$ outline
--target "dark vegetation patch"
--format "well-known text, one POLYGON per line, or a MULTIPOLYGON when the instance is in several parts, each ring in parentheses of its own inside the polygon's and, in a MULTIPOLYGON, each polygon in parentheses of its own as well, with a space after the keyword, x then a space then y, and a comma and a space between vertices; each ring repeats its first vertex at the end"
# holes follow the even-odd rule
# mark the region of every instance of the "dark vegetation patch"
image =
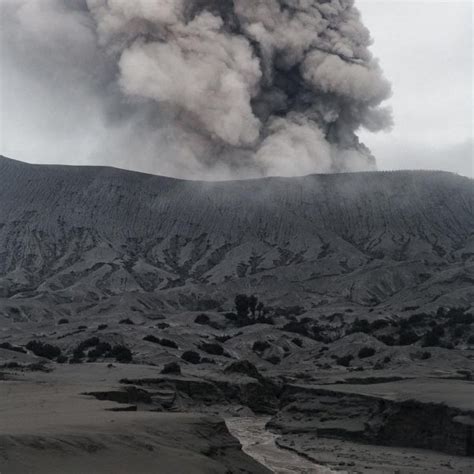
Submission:
MULTIPOLYGON (((359 332, 371 335, 388 346, 406 346, 416 344, 420 344, 425 347, 436 347, 453 348, 460 344, 468 342, 472 336, 472 326, 474 322, 474 315, 466 308, 446 308, 440 307, 435 313, 418 312, 406 318, 400 318, 394 315, 392 320, 381 319, 370 322, 365 319, 356 319, 347 331, 348 334, 359 332)), ((408 309, 418 309, 418 307, 408 307, 408 309)))
POLYGON ((210 323, 210 319, 209 316, 203 313, 202 313, 197 316, 196 317, 194 321, 197 324, 203 325, 207 325, 210 323))
POLYGON ((126 318, 121 320, 120 319, 119 324, 126 325, 135 325, 135 322, 129 318, 126 318))
POLYGON ((361 348, 358 354, 358 357, 361 359, 371 357, 374 355, 375 355, 376 351, 374 348, 366 347, 362 347, 364 348, 361 348))
POLYGON ((302 339, 298 338, 293 338, 292 340, 293 344, 294 344, 301 348, 303 347, 303 343, 302 339))
POLYGON ((210 311, 214 310, 218 311, 221 310, 221 302, 213 299, 211 298, 207 298, 205 299, 201 299, 196 302, 196 305, 195 310, 198 311, 210 311))
POLYGON ((33 340, 27 343, 26 348, 32 352, 37 356, 46 358, 52 360, 60 356, 61 354, 61 350, 59 347, 36 340, 33 340))
POLYGON ((205 325, 215 329, 219 329, 220 326, 214 321, 212 321, 208 315, 204 313, 202 313, 197 316, 196 317, 194 321, 196 324, 205 325))
POLYGON ((405 346, 413 344, 417 342, 420 338, 420 336, 414 331, 406 327, 401 326, 400 329, 398 337, 398 343, 397 345, 401 346, 405 346))
POLYGON ((112 349, 110 353, 110 356, 115 358, 116 361, 120 363, 128 363, 132 361, 133 357, 132 358, 132 353, 130 349, 123 345, 117 345, 112 348, 112 349))
POLYGON ((177 343, 169 339, 163 338, 162 337, 159 341, 159 344, 165 347, 176 349, 178 349, 178 347, 177 343))
POLYGON ((274 324, 274 320, 270 314, 271 309, 267 307, 254 295, 238 294, 234 300, 235 312, 229 312, 224 314, 224 317, 229 321, 239 327, 249 326, 255 324, 274 324))
POLYGON ((272 346, 266 341, 255 341, 252 347, 252 350, 257 353, 261 353, 270 348, 272 346))
POLYGON ((5 343, 0 343, 0 349, 2 349, 16 352, 21 353, 27 353, 27 351, 23 348, 18 346, 14 346, 8 342, 3 342, 5 343))
POLYGON ((99 338, 97 337, 92 337, 80 342, 73 351, 73 361, 79 360, 85 357, 84 351, 89 348, 93 347, 99 344, 100 342, 99 338))
POLYGON ((223 356, 224 354, 224 349, 220 344, 203 342, 204 343, 201 343, 199 347, 202 351, 207 353, 211 355, 219 356, 223 356))
POLYGON ((315 323, 311 318, 307 317, 298 320, 294 319, 285 324, 282 328, 282 330, 298 334, 317 341, 326 343, 331 342, 339 338, 338 336, 332 337, 329 334, 327 328, 315 323))
POLYGON ((368 320, 356 318, 356 319, 353 323, 349 331, 349 335, 351 333, 362 333, 369 334, 371 331, 371 325, 368 320))
POLYGON ((307 337, 311 337, 312 335, 310 330, 305 322, 301 321, 291 321, 287 323, 282 327, 282 330, 289 332, 296 333, 307 337))
POLYGON ((390 335, 384 335, 386 334, 378 336, 378 340, 388 346, 394 346, 396 341, 395 340, 394 336, 390 335))
POLYGON ((105 342, 99 342, 94 348, 88 351, 87 355, 90 360, 95 360, 101 357, 105 357, 106 355, 112 351, 112 347, 109 343, 105 342))
POLYGON ((169 339, 163 338, 158 338, 152 335, 148 335, 143 338, 143 340, 157 344, 162 345, 160 346, 176 349, 178 349, 178 345, 173 341, 169 339))
POLYGON ((237 373, 241 374, 257 379, 262 379, 262 375, 259 372, 255 365, 247 360, 242 360, 233 362, 227 366, 224 370, 224 372, 229 373, 237 373))
POLYGON ((186 351, 182 354, 181 359, 185 360, 185 361, 193 364, 197 364, 201 363, 201 358, 199 354, 195 351, 188 350, 190 351, 186 351))
POLYGON ((272 355, 266 359, 267 361, 274 365, 278 365, 281 361, 280 357, 276 356, 277 355, 272 355))
POLYGON ((45 361, 39 361, 33 363, 27 364, 23 364, 16 362, 10 362, 0 365, 0 368, 5 369, 11 369, 25 371, 32 371, 51 372, 52 368, 49 367, 45 361))
POLYGON ((148 335, 144 337, 143 336, 143 340, 149 342, 157 344, 160 344, 160 339, 153 335, 148 335))
POLYGON ((448 310, 442 307, 440 312, 438 309, 439 315, 444 316, 447 320, 447 325, 450 326, 458 324, 474 324, 474 314, 468 313, 468 308, 452 308, 448 310))
POLYGON ((176 362, 166 363, 165 365, 161 371, 162 374, 174 374, 178 375, 181 374, 181 369, 180 365, 176 362))
POLYGON ((287 318, 291 316, 299 316, 305 313, 306 311, 304 307, 297 305, 296 306, 278 307, 273 310, 274 315, 277 316, 282 316, 287 318))
POLYGON ((445 333, 444 329, 440 326, 434 326, 424 337, 422 343, 422 347, 437 347, 441 346, 441 338, 445 333))
POLYGON ((111 346, 109 343, 100 341, 99 337, 91 337, 79 343, 73 351, 73 355, 69 363, 80 363, 85 357, 85 350, 90 349, 87 353, 88 361, 93 362, 100 358, 114 358, 118 362, 127 363, 133 361, 132 353, 130 349, 123 345, 119 345, 111 346))
POLYGON ((344 356, 338 357, 336 357, 336 363, 341 366, 348 367, 349 367, 351 362, 354 358, 352 355, 349 354, 344 356))

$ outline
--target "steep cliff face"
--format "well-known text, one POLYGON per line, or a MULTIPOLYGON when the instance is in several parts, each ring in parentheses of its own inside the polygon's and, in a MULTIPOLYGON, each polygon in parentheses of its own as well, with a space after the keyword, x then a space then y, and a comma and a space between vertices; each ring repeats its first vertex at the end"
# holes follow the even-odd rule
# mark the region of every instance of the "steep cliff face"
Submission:
POLYGON ((471 402, 461 403, 453 397, 449 400, 449 391, 457 392, 457 397, 469 400, 473 387, 460 382, 432 381, 418 381, 409 381, 399 384, 366 385, 366 391, 346 384, 342 389, 336 386, 317 387, 303 386, 287 386, 280 397, 280 410, 269 423, 272 428, 284 434, 311 433, 321 437, 348 439, 382 445, 428 449, 463 456, 472 456, 474 452, 474 414, 471 402), (406 396, 403 392, 403 388, 410 384, 417 386, 420 390, 429 388, 435 400, 423 400, 423 395, 406 396))
POLYGON ((406 172, 321 175, 287 179, 279 178, 229 182, 191 182, 106 168, 29 165, 0 157, 0 307, 12 317, 51 315, 51 302, 57 307, 67 305, 75 311, 106 311, 107 305, 139 308, 144 313, 167 307, 197 307, 224 304, 238 291, 254 291, 274 303, 300 303, 307 307, 342 304, 359 307, 392 307, 413 302, 417 304, 472 302, 474 275, 474 189, 472 180, 441 172, 406 172))

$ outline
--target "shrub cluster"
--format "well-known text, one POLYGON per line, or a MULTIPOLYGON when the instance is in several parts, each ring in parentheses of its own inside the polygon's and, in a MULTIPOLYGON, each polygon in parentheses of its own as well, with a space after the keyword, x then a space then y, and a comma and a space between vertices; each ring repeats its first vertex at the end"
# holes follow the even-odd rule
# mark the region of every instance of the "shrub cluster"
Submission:
POLYGON ((130 349, 125 346, 121 345, 117 345, 112 348, 112 349, 109 354, 110 354, 110 357, 114 357, 117 362, 122 363, 128 363, 132 361, 132 353, 130 349))
MULTIPOLYGON (((385 344, 391 346, 396 345, 405 346, 414 344, 420 341, 423 347, 439 347, 452 348, 466 335, 465 339, 468 344, 471 336, 469 336, 470 327, 474 322, 474 316, 465 308, 448 308, 439 307, 436 313, 418 312, 404 319, 391 321, 379 320, 370 323, 366 320, 356 319, 348 332, 362 332, 373 335, 385 344), (376 335, 374 332, 389 326, 393 327, 393 333, 376 335)), ((418 307, 408 307, 404 310, 418 309, 418 307)), ((470 340, 474 341, 474 337, 470 340)))
POLYGON ((73 357, 71 360, 72 363, 80 363, 85 356, 85 350, 90 349, 87 354, 89 361, 93 361, 100 357, 107 358, 114 358, 118 362, 127 363, 133 361, 132 353, 130 349, 123 345, 118 345, 112 346, 106 342, 101 342, 98 337, 91 337, 78 344, 73 352, 73 357))
POLYGON ((264 304, 254 295, 239 294, 234 298, 235 313, 226 313, 224 316, 229 320, 233 322, 240 327, 256 324, 274 324, 273 317, 268 316, 269 308, 266 308, 264 304))
POLYGON ((299 316, 305 313, 305 308, 301 306, 297 305, 296 306, 280 307, 275 308, 273 312, 274 312, 275 316, 282 316, 288 318, 291 316, 299 316))
POLYGON ((20 353, 26 353, 26 351, 24 348, 16 346, 14 346, 8 342, 3 342, 5 343, 0 343, 0 349, 3 349, 20 353))
POLYGON ((366 347, 362 347, 364 348, 361 348, 358 354, 358 357, 361 359, 365 358, 372 357, 376 352, 374 348, 366 347))
POLYGON ((119 324, 126 325, 133 325, 135 324, 134 321, 129 318, 126 318, 121 320, 120 319, 119 324))
POLYGON ((293 338, 292 340, 293 344, 294 344, 301 348, 302 346, 303 348, 303 343, 302 339, 298 338, 293 338))
POLYGON ((224 355, 224 350, 222 346, 216 343, 210 343, 204 342, 200 344, 199 348, 203 351, 211 355, 221 356, 224 355))
POLYGON ((143 338, 144 341, 150 342, 161 345, 162 346, 177 349, 178 345, 174 341, 164 338, 159 338, 153 335, 148 335, 143 338))
POLYGON ((196 317, 194 321, 197 324, 203 325, 207 325, 210 323, 210 319, 209 316, 203 313, 196 316, 196 317))
POLYGON ((266 360, 274 365, 276 365, 280 363, 281 361, 280 357, 276 356, 277 355, 273 355, 269 357, 266 360))
POLYGON ((99 342, 93 349, 89 350, 87 355, 89 359, 96 359, 100 357, 104 357, 105 356, 112 351, 112 348, 110 344, 105 342, 99 342))
POLYGON ((271 345, 266 341, 255 341, 252 347, 253 352, 261 353, 263 352, 267 349, 271 347, 271 345))
POLYGON ((190 350, 186 351, 182 354, 181 359, 185 360, 187 362, 194 364, 198 364, 201 362, 201 358, 199 354, 195 351, 190 350))
POLYGON ((161 371, 162 374, 181 374, 181 370, 180 365, 176 362, 166 363, 165 365, 161 371))
POLYGON ((99 344, 100 342, 99 338, 97 337, 92 337, 85 340, 80 343, 76 347, 73 352, 73 361, 82 359, 85 355, 84 356, 84 351, 89 348, 93 347, 99 344))
POLYGON ((349 354, 345 356, 337 357, 336 360, 337 364, 345 367, 349 367, 350 366, 350 362, 352 361, 354 357, 351 355, 349 354))
POLYGON ((52 360, 60 356, 61 354, 61 350, 59 347, 36 340, 33 340, 27 343, 26 348, 31 351, 37 356, 46 358, 52 360))

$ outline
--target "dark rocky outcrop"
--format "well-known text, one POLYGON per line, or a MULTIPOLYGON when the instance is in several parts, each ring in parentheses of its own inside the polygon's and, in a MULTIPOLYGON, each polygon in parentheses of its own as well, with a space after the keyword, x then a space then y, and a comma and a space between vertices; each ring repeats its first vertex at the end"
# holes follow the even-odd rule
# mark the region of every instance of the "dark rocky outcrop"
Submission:
POLYGON ((430 449, 456 455, 469 456, 474 456, 474 412, 467 414, 461 411, 442 404, 428 404, 413 400, 409 400, 400 403, 384 402, 380 404, 380 421, 373 434, 368 434, 369 441, 394 446, 403 446, 430 449))
MULTIPOLYGON (((194 409, 203 404, 207 406, 218 405, 242 405, 250 408, 253 412, 263 414, 272 414, 276 412, 278 405, 277 393, 274 385, 263 380, 259 380, 240 374, 236 374, 232 377, 215 376, 203 379, 181 376, 173 376, 169 374, 159 378, 147 379, 122 379, 123 384, 145 388, 152 399, 155 390, 166 390, 175 394, 175 409, 181 409, 180 403, 188 404, 187 399, 191 401, 194 409)), ((125 397, 127 403, 131 402, 129 398, 125 397)))
POLYGON ((92 392, 85 393, 85 395, 92 396, 99 400, 107 401, 111 401, 123 404, 128 404, 143 403, 148 404, 152 403, 152 399, 149 393, 145 390, 132 386, 128 386, 121 390, 112 390, 92 392))

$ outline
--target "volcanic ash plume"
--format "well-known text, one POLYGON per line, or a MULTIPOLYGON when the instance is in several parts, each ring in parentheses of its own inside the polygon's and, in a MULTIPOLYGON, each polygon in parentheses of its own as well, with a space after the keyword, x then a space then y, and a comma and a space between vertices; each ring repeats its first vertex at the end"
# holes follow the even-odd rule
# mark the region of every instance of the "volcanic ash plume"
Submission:
POLYGON ((80 82, 92 82, 88 87, 103 104, 108 122, 120 121, 122 129, 140 139, 133 154, 147 156, 150 170, 163 168, 162 164, 156 167, 154 161, 167 162, 167 169, 185 167, 203 174, 208 170, 227 175, 303 174, 313 172, 329 172, 375 168, 375 162, 368 149, 358 141, 356 133, 362 126, 374 132, 391 126, 390 111, 379 106, 391 94, 390 86, 369 50, 371 39, 352 0, 15 0, 0 0, 16 28, 16 44, 28 42, 31 49, 47 44, 47 51, 33 57, 54 62, 55 73, 66 78, 83 64, 89 71, 80 82), (38 24, 45 16, 53 19, 47 26, 38 24), (73 49, 64 47, 63 33, 73 49))

